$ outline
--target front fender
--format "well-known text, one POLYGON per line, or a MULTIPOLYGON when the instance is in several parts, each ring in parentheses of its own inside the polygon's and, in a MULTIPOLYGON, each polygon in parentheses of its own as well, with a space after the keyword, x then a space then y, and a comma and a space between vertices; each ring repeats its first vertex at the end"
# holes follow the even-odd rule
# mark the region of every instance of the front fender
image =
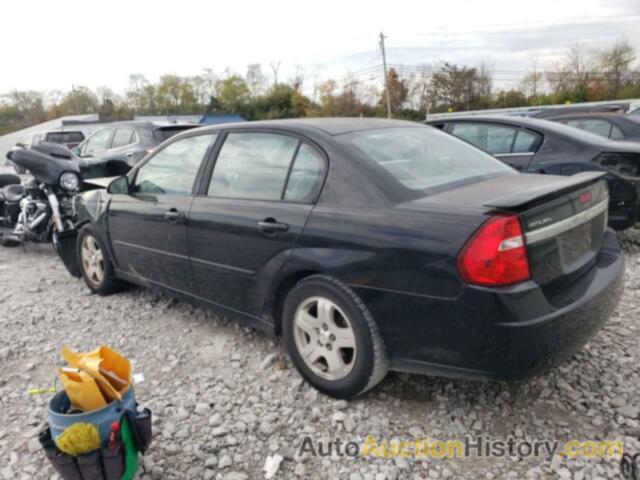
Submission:
POLYGON ((54 242, 54 246, 60 258, 70 274, 79 279, 82 275, 78 258, 77 257, 77 247, 76 247, 78 232, 77 228, 57 234, 54 242))
POLYGON ((79 260, 77 256, 77 239, 79 230, 87 223, 91 223, 98 226, 103 222, 103 213, 107 210, 109 196, 104 189, 88 191, 78 195, 74 198, 75 220, 74 218, 75 227, 76 228, 57 234, 54 244, 56 250, 63 263, 71 275, 78 278, 82 276, 79 260))

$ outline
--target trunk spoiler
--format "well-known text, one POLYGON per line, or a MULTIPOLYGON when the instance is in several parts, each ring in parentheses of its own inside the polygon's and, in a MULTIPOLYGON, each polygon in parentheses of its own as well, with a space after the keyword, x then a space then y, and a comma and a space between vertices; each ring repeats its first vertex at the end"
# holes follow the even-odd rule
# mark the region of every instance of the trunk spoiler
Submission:
POLYGON ((513 209, 544 201, 551 196, 556 197, 568 191, 576 190, 579 187, 592 183, 604 177, 606 172, 596 172, 584 172, 567 177, 557 176, 549 176, 549 181, 541 185, 519 192, 495 198, 483 204, 483 206, 504 209, 513 209))

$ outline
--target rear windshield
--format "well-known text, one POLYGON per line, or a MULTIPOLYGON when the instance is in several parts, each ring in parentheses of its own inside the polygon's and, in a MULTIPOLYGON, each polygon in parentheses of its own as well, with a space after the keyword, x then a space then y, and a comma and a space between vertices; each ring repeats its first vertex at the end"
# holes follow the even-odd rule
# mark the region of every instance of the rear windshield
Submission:
POLYGON ((82 132, 76 131, 74 132, 49 132, 46 137, 47 141, 57 143, 79 143, 84 140, 84 136, 82 132))
POLYGON ((447 186, 456 186, 487 178, 491 178, 497 175, 513 173, 512 169, 488 154, 448 134, 427 126, 416 126, 359 131, 340 135, 336 137, 340 141, 354 148, 367 160, 382 168, 405 187, 412 190, 428 192, 442 189, 447 186))
POLYGON ((162 127, 154 129, 153 134, 155 139, 160 143, 181 132, 193 128, 197 125, 179 125, 181 126, 162 127))

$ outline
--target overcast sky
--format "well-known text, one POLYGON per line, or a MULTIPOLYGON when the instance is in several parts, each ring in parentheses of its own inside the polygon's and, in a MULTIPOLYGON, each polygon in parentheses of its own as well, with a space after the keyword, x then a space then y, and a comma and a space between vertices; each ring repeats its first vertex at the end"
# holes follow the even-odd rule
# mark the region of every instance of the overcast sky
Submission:
POLYGON ((0 93, 13 89, 66 90, 73 84, 94 88, 105 84, 121 94, 127 86, 129 74, 140 73, 155 82, 161 74, 195 75, 208 67, 221 74, 226 67, 244 74, 248 63, 261 63, 267 72, 271 62, 281 62, 279 77, 286 80, 298 64, 322 77, 342 78, 351 70, 364 79, 380 62, 377 36, 381 30, 387 35, 388 61, 393 64, 417 65, 445 61, 475 66, 484 61, 496 74, 497 80, 507 82, 529 67, 536 57, 542 66, 561 57, 571 43, 581 41, 593 47, 604 46, 625 35, 640 52, 640 0, 538 0, 527 2, 509 0, 385 1, 243 1, 163 1, 123 0, 43 1, 22 0, 1 2, 0 54, 1 58, 0 93))

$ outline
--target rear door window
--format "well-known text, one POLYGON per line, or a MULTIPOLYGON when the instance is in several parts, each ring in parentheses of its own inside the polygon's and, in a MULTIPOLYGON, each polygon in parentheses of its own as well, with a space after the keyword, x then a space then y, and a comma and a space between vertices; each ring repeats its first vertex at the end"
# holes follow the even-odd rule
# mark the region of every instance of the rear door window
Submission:
POLYGON ((625 136, 621 129, 615 125, 612 125, 611 133, 610 138, 614 140, 624 140, 625 136))
POLYGON ((494 155, 511 153, 511 148, 518 129, 506 126, 465 122, 466 123, 454 123, 451 132, 454 135, 494 155))
POLYGON ((135 130, 132 128, 119 127, 116 130, 112 141, 111 148, 119 148, 134 143, 135 139, 135 130))
POLYGON ((285 201, 299 202, 313 202, 322 184, 324 178, 325 164, 324 160, 317 151, 308 145, 303 143, 299 148, 288 178, 284 198, 285 201))
POLYGON ((279 134, 252 132, 233 132, 228 134, 217 158, 208 191, 208 195, 214 197, 224 197, 263 200, 281 200, 291 164, 300 142, 296 138, 279 134))
POLYGON ((588 132, 592 133, 605 138, 609 138, 611 130, 612 124, 607 121, 599 119, 573 119, 567 121, 567 125, 584 130, 588 132))
POLYGON ((537 149, 541 139, 541 137, 531 132, 524 130, 519 130, 516 137, 515 141, 513 145, 512 153, 535 153, 537 149))

